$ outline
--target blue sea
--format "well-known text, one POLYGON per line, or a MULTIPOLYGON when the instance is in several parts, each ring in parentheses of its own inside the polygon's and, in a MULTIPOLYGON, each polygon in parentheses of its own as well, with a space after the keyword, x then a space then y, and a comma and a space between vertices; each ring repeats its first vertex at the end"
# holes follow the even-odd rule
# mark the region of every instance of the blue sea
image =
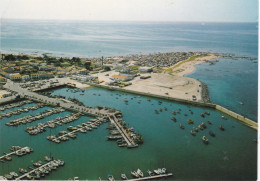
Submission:
MULTIPOLYGON (((48 141, 45 137, 51 134, 55 134, 71 125, 75 126, 92 118, 84 116, 75 122, 52 129, 36 136, 29 136, 24 130, 30 126, 69 114, 67 111, 41 120, 17 127, 7 127, 5 123, 23 116, 36 114, 50 108, 46 107, 6 118, 2 118, 0 122, 0 153, 8 152, 11 145, 29 146, 33 147, 34 153, 19 158, 14 156, 12 162, 0 163, 0 176, 13 170, 17 172, 20 167, 27 168, 35 161, 42 160, 44 155, 50 155, 62 159, 66 162, 65 166, 45 177, 48 180, 65 180, 77 176, 81 179, 97 180, 100 176, 105 181, 107 174, 112 174, 116 179, 120 179, 120 173, 125 173, 130 178, 130 170, 139 168, 147 175, 146 171, 161 167, 165 167, 175 175, 168 180, 257 180, 257 144, 251 140, 257 139, 257 132, 242 124, 238 121, 216 110, 187 105, 115 91, 111 91, 94 87, 86 89, 84 93, 76 92, 69 88, 64 88, 51 91, 51 95, 62 95, 68 98, 77 98, 88 106, 107 106, 121 110, 126 123, 143 136, 144 144, 135 149, 119 148, 115 142, 105 141, 108 134, 106 127, 108 123, 102 125, 97 129, 85 134, 78 133, 77 139, 58 144, 48 141), (190 135, 190 130, 209 119, 213 124, 206 123, 207 128, 198 132, 196 136, 190 135), (172 110, 181 110, 180 114, 176 114, 177 123, 171 121, 172 110), (210 143, 207 147, 201 140, 202 135, 210 139, 210 143), (210 112, 210 116, 203 118, 199 115, 205 111, 210 112), (189 118, 195 121, 194 125, 190 125, 186 122, 189 118), (209 137, 209 131, 216 133, 216 137, 209 137), (226 131, 221 131, 218 127, 221 123, 226 131), (159 114, 155 114, 153 110, 163 109, 159 114), (184 131, 178 127, 180 123, 185 126, 184 131), (220 119, 222 115, 227 116, 227 120, 220 119), (128 104, 124 103, 127 98, 128 104), (189 110, 195 113, 191 114, 189 110)), ((189 75, 207 84, 210 94, 211 101, 235 111, 257 121, 257 81, 258 63, 257 58, 258 40, 258 28, 256 23, 166 23, 144 22, 97 22, 75 21, 57 21, 1 20, 1 52, 37 54, 47 53, 54 56, 73 57, 95 57, 180 51, 200 51, 231 54, 240 58, 221 58, 213 65, 205 63, 196 66, 196 71, 189 75)))
POLYGON ((25 20, 1 20, 1 52, 37 54, 47 53, 54 56, 73 57, 71 56, 88 57, 95 57, 137 54, 182 51, 200 51, 231 54, 235 56, 244 57, 238 60, 234 60, 229 58, 222 59, 214 65, 204 64, 198 65, 195 72, 187 76, 201 80, 208 85, 211 101, 226 107, 257 122, 257 86, 258 60, 252 61, 251 58, 258 58, 258 28, 257 23, 183 23, 133 22, 106 22, 84 21, 47 21, 25 20))

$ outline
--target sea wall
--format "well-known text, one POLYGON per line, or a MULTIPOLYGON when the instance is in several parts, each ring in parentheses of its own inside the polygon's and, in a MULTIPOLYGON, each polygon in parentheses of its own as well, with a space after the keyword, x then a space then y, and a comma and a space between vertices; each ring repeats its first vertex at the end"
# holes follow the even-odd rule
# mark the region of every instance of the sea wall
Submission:
POLYGON ((90 85, 96 87, 103 88, 111 90, 115 90, 129 93, 147 96, 157 98, 163 99, 176 102, 192 105, 203 107, 205 107, 215 109, 232 117, 240 121, 244 124, 255 130, 258 130, 258 123, 255 122, 243 116, 238 114, 219 105, 208 103, 198 102, 182 99, 175 98, 166 96, 159 95, 148 93, 131 90, 120 88, 103 85, 88 83, 90 85))
POLYGON ((221 106, 220 105, 216 105, 216 109, 224 113, 229 115, 230 116, 235 118, 242 122, 244 124, 256 130, 258 129, 258 123, 255 122, 243 116, 236 113, 221 106))
POLYGON ((118 91, 130 93, 140 95, 151 97, 163 99, 171 101, 178 102, 186 104, 199 106, 204 107, 211 108, 215 109, 215 104, 199 102, 192 101, 183 99, 175 98, 167 96, 159 95, 150 93, 142 92, 131 90, 115 87, 111 87, 109 86, 96 84, 88 83, 90 85, 96 87, 103 88, 111 90, 116 90, 118 91))

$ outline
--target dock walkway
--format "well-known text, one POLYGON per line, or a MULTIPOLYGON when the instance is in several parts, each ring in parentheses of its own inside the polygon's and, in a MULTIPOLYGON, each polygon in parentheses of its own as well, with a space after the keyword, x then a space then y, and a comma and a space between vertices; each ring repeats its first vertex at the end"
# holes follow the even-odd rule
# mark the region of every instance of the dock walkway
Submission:
POLYGON ((160 178, 173 176, 173 174, 171 173, 167 173, 169 174, 164 174, 151 176, 143 177, 134 179, 130 179, 127 181, 138 181, 147 180, 156 179, 160 178))
POLYGON ((118 120, 114 114, 109 116, 108 117, 111 123, 115 125, 115 126, 126 142, 129 147, 134 147, 138 145, 130 138, 126 132, 118 122, 118 120))
POLYGON ((19 177, 14 180, 21 180, 23 178, 36 171, 39 170, 39 169, 44 167, 47 166, 53 162, 54 161, 51 161, 37 168, 32 170, 29 172, 25 174, 20 176, 21 177, 19 177))
POLYGON ((22 150, 28 147, 24 147, 22 148, 17 150, 13 152, 7 154, 0 157, 0 160, 4 158, 5 157, 11 156, 12 155, 16 153, 17 151, 22 150))
MULTIPOLYGON (((60 139, 69 135, 70 134, 78 132, 83 128, 78 128, 78 129, 71 131, 63 135, 56 138, 56 139, 60 140, 60 139)), ((100 120, 98 120, 90 124, 89 125, 89 126, 96 125, 94 124, 100 122, 100 120)))

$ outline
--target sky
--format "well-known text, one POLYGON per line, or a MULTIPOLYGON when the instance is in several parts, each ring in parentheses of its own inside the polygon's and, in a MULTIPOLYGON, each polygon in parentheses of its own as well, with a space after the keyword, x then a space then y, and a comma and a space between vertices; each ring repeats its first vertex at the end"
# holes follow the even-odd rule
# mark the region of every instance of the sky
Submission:
POLYGON ((258 22, 258 0, 0 0, 0 14, 1 18, 10 19, 39 19, 78 20, 88 20, 93 21, 97 20, 102 21, 184 21, 207 22, 258 22))

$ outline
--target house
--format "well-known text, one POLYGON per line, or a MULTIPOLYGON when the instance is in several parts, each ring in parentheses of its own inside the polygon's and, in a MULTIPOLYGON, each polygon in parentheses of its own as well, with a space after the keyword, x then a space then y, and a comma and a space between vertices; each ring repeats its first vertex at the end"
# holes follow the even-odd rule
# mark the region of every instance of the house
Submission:
POLYGON ((30 76, 28 75, 23 75, 21 79, 24 81, 26 81, 30 79, 30 76))
POLYGON ((129 74, 122 74, 118 75, 112 75, 112 78, 109 78, 115 81, 124 82, 129 81, 133 79, 135 75, 129 74))
POLYGON ((21 80, 22 79, 22 75, 21 77, 20 73, 13 73, 15 74, 10 74, 10 79, 13 80, 18 81, 16 80, 21 80))
POLYGON ((14 69, 10 67, 3 67, 2 70, 4 72, 10 73, 14 73, 14 69))
POLYGON ((58 72, 57 73, 58 78, 61 78, 66 76, 66 73, 62 71, 58 72))
POLYGON ((33 74, 31 74, 30 77, 32 79, 39 79, 39 74, 35 73, 33 74))
POLYGON ((4 82, 6 79, 4 77, 0 76, 0 82, 4 82))

